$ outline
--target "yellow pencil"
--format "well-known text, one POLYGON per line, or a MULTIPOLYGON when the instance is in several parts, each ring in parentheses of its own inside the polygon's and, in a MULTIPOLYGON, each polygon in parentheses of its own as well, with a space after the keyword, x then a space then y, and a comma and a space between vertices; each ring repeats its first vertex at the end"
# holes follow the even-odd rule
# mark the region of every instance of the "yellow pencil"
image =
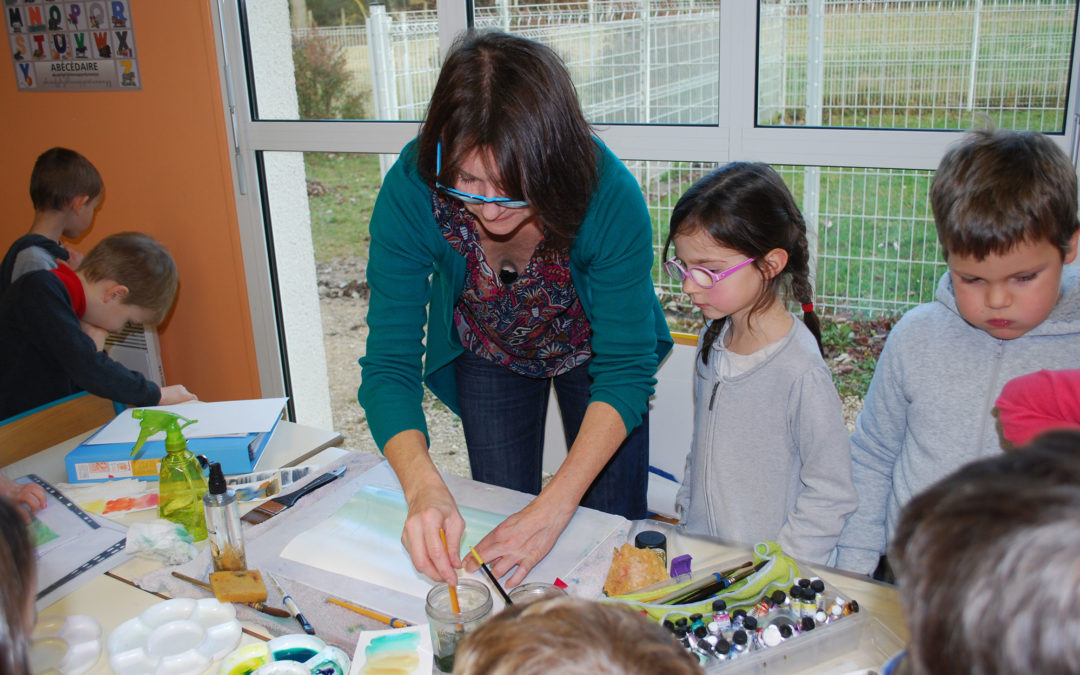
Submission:
POLYGON ((392 628, 408 627, 413 624, 397 618, 393 618, 379 613, 332 597, 328 597, 327 601, 365 616, 372 618, 390 626, 392 628))
MULTIPOLYGON (((454 614, 460 614, 460 608, 457 593, 456 586, 448 583, 448 588, 451 605, 451 608, 454 614)), ((448 548, 444 530, 440 527, 440 535, 444 550, 448 552, 448 548)))

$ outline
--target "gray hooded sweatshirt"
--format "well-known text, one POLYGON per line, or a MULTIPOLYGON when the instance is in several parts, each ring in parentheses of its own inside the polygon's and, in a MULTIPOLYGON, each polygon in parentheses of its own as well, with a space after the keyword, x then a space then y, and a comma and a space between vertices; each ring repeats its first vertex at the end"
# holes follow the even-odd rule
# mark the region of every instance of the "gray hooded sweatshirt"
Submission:
POLYGON ((809 562, 827 564, 845 520, 856 506, 856 493, 852 482, 849 438, 842 416, 841 403, 815 339, 800 319, 796 318, 790 331, 761 363, 731 378, 719 373, 722 336, 713 346, 708 365, 696 357, 694 431, 691 451, 687 459, 684 479, 676 499, 686 531, 746 544, 767 540, 777 541, 786 553, 809 562))
POLYGON ((1080 368, 1080 270, 1066 265, 1062 280, 1062 296, 1046 320, 1019 338, 1003 341, 967 323, 958 312, 951 277, 945 272, 937 287, 936 301, 909 310, 890 332, 851 438, 854 481, 859 494, 859 506, 846 525, 839 541, 837 566, 858 573, 873 572, 898 521, 902 509, 912 497, 968 462, 1003 451, 992 407, 1005 384, 1012 378, 1042 369, 1080 368))

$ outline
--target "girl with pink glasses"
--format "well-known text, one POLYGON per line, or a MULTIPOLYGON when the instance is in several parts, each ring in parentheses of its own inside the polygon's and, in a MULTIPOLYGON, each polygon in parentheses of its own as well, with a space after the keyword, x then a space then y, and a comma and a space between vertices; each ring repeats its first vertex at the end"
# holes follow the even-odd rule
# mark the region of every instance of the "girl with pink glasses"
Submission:
POLYGON ((805 224, 792 196, 778 174, 765 164, 731 163, 706 176, 683 195, 673 210, 665 251, 675 253, 664 265, 707 319, 699 340, 700 358, 695 360, 695 416, 693 441, 676 504, 686 530, 746 544, 775 539, 788 554, 813 563, 830 563, 839 533, 858 502, 851 476, 850 446, 838 396, 822 354, 819 323, 813 308, 805 224), (787 309, 783 295, 790 294, 803 308, 802 322, 787 309))

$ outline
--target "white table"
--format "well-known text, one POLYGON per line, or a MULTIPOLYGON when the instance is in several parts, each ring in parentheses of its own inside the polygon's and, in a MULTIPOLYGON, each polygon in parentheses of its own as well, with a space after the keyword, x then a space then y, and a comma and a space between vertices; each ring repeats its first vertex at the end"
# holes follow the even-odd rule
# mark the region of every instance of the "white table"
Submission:
MULTIPOLYGON (((162 596, 144 591, 133 584, 132 580, 161 567, 160 562, 142 558, 135 558, 98 577, 43 610, 41 616, 87 615, 95 618, 102 624, 102 655, 89 673, 93 675, 111 673, 105 643, 110 632, 122 623, 161 601, 162 596)), ((348 452, 337 447, 344 438, 338 433, 281 420, 254 470, 261 470, 306 464, 320 466, 333 461, 348 452)), ((50 483, 67 482, 64 456, 94 432, 90 431, 4 467, 3 473, 13 479, 33 472, 50 483)), ((260 626, 245 625, 241 645, 269 639, 260 626)), ((147 522, 157 517, 154 510, 130 513, 116 520, 127 526, 135 522, 147 522)), ((244 510, 250 510, 254 505, 244 504, 244 510)), ((207 672, 216 672, 218 664, 207 672)))
MULTIPOLYGON (((132 585, 132 580, 161 567, 160 562, 137 558, 121 565, 43 610, 42 615, 91 615, 102 623, 103 641, 116 626, 162 600, 162 596, 150 593, 132 585)), ((323 465, 343 456, 346 452, 332 446, 340 438, 337 434, 282 421, 259 463, 259 468, 304 464, 323 465)), ((871 613, 895 634, 906 641, 908 636, 895 588, 837 570, 817 568, 822 577, 843 594, 858 600, 864 611, 871 613)), ((694 553, 695 561, 702 562, 709 558, 733 559, 746 554, 746 548, 679 536, 668 524, 655 521, 636 522, 634 531, 644 528, 665 530, 669 535, 669 556, 687 552, 694 553)), ((63 455, 82 439, 84 435, 8 466, 4 472, 13 478, 33 471, 47 480, 65 481, 63 455)), ((260 626, 246 625, 242 645, 270 638, 260 626)), ((106 653, 90 672, 95 674, 110 672, 106 653)), ((132 522, 154 518, 152 511, 124 516, 132 522)))

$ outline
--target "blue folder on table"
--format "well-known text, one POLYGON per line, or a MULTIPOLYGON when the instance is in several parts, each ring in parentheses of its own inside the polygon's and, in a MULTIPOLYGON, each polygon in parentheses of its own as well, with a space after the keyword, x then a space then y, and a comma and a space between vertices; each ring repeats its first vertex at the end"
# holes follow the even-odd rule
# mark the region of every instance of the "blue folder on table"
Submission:
MULTIPOLYGON (((224 474, 239 474, 251 472, 265 448, 280 418, 286 398, 208 403, 194 402, 171 406, 146 407, 150 409, 167 410, 199 421, 183 429, 188 448, 192 453, 205 455, 210 462, 220 462, 224 474)), ((64 457, 69 482, 97 482, 118 478, 136 478, 144 480, 157 480, 160 460, 165 456, 164 432, 151 437, 136 457, 132 459, 132 451, 139 432, 138 422, 132 419, 130 410, 126 410, 64 457)))

